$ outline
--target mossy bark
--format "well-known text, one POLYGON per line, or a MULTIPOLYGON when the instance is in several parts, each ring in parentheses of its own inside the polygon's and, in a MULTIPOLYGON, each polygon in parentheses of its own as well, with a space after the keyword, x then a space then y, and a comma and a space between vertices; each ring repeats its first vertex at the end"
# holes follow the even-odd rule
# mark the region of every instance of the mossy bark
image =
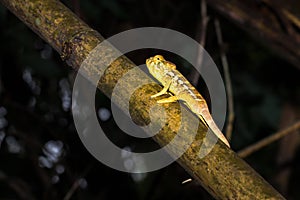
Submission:
MULTIPOLYGON (((181 120, 182 113, 177 102, 163 105, 166 110, 167 116, 167 122, 160 132, 152 138, 160 145, 165 147, 175 136, 180 124, 182 132, 182 140, 168 150, 171 155, 176 155, 178 150, 182 148, 186 140, 194 139, 192 143, 185 153, 177 161, 204 187, 217 199, 285 199, 259 175, 230 149, 220 141, 216 144, 208 155, 203 158, 199 158, 199 151, 206 133, 204 126, 200 123, 196 137, 191 139, 193 123, 199 121, 193 114, 186 110, 184 111, 189 117, 181 120)), ((93 48, 103 41, 103 37, 94 30, 89 27, 60 2, 56 0, 0 0, 0 2, 10 10, 54 48, 70 66, 77 70, 93 48)), ((155 104, 155 100, 150 98, 151 95, 162 89, 158 84, 148 84, 135 91, 132 96, 130 102, 130 110, 131 116, 137 124, 147 124, 149 121, 149 108, 155 104)), ((112 92, 119 79, 135 66, 127 57, 121 56, 110 65, 105 71, 98 84, 98 88, 109 97, 111 97, 112 92)), ((146 78, 151 79, 138 69, 137 74, 131 77, 130 80, 120 86, 120 92, 114 102, 124 109, 122 96, 132 89, 134 81, 141 81, 146 78)), ((103 60, 111 60, 112 55, 115 50, 108 47, 104 51, 99 53, 99 57, 103 60)), ((99 73, 99 69, 94 68, 92 65, 85 68, 87 74, 95 74, 99 73)), ((155 112, 153 117, 158 119, 163 115, 159 112, 155 112)))

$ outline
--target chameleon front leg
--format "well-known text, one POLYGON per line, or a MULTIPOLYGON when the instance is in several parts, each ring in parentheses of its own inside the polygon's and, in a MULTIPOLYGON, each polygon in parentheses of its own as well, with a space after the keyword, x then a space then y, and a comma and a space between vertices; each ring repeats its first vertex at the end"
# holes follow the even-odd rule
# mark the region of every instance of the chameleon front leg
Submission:
POLYGON ((176 96, 173 96, 163 99, 157 101, 157 103, 169 103, 174 102, 178 100, 178 97, 176 96))
POLYGON ((162 95, 166 93, 167 93, 167 91, 169 88, 172 81, 171 79, 164 87, 161 91, 156 94, 151 96, 151 98, 154 98, 162 95))
MULTIPOLYGON (((171 79, 170 81, 166 83, 164 87, 160 92, 156 94, 151 96, 151 98, 157 97, 167 93, 167 91, 169 88, 172 81, 171 79)), ((171 97, 163 99, 157 101, 157 103, 169 103, 174 102, 178 100, 178 97, 176 96, 171 96, 171 97)))

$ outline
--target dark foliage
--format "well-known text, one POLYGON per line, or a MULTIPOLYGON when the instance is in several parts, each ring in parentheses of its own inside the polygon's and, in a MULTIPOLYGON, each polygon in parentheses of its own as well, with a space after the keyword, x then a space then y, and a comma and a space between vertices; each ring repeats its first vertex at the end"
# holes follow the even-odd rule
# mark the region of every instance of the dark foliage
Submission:
MULTIPOLYGON (((129 174, 116 171, 100 163, 89 154, 81 142, 74 127, 71 110, 72 85, 75 73, 61 61, 60 56, 4 7, 0 6, 0 164, 0 199, 61 199, 72 193, 72 199, 112 199, 116 198, 129 199, 212 199, 206 191, 193 182, 185 185, 180 183, 190 176, 176 163, 158 171, 146 174, 129 174)), ((280 59, 265 47, 229 22, 220 18, 226 44, 225 50, 229 60, 230 72, 233 83, 236 116, 232 144, 233 150, 238 150, 275 132, 279 127, 283 105, 288 102, 299 109, 299 70, 280 59)), ((200 1, 175 1, 95 0, 77 1, 66 0, 63 2, 92 27, 97 30, 105 37, 133 28, 147 26, 158 26, 177 30, 193 38, 197 36, 198 27, 200 22, 200 1)), ((110 100, 98 91, 96 98, 97 106, 96 110, 101 110, 104 114, 100 123, 103 129, 114 133, 113 141, 120 146, 142 151, 158 147, 152 141, 138 140, 125 136, 110 116, 110 100)), ((275 176, 283 169, 275 163, 278 146, 276 142, 247 159, 252 166, 276 187, 275 176)), ((299 182, 299 151, 293 161, 285 165, 292 168, 293 179, 289 182, 289 195, 295 199, 300 198, 297 186, 299 182)), ((206 49, 220 67, 218 46, 213 23, 209 22, 207 32, 206 49)), ((128 57, 138 64, 142 64, 147 56, 144 50, 128 53, 128 57)), ((179 70, 188 76, 192 67, 169 53, 169 60, 178 61, 179 70)), ((210 19, 217 17, 213 10, 209 10, 210 19)), ((199 85, 199 90, 205 93, 205 88, 199 85)))

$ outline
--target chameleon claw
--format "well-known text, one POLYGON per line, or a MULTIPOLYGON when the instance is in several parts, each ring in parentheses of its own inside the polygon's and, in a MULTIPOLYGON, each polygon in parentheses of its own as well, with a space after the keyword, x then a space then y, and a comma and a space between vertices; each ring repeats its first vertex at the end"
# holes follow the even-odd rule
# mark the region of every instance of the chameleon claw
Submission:
POLYGON ((151 96, 151 98, 154 98, 162 95, 166 93, 163 93, 163 91, 160 92, 151 96))
POLYGON ((161 91, 156 94, 152 95, 151 98, 154 98, 162 95, 167 93, 168 88, 166 87, 164 87, 161 91))

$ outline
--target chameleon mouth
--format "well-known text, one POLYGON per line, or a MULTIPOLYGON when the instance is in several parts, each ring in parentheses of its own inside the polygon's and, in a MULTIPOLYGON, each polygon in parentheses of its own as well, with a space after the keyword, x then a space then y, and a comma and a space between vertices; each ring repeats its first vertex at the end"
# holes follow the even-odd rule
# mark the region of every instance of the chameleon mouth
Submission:
POLYGON ((153 64, 152 57, 151 57, 147 59, 146 60, 146 65, 150 66, 151 65, 153 64))

